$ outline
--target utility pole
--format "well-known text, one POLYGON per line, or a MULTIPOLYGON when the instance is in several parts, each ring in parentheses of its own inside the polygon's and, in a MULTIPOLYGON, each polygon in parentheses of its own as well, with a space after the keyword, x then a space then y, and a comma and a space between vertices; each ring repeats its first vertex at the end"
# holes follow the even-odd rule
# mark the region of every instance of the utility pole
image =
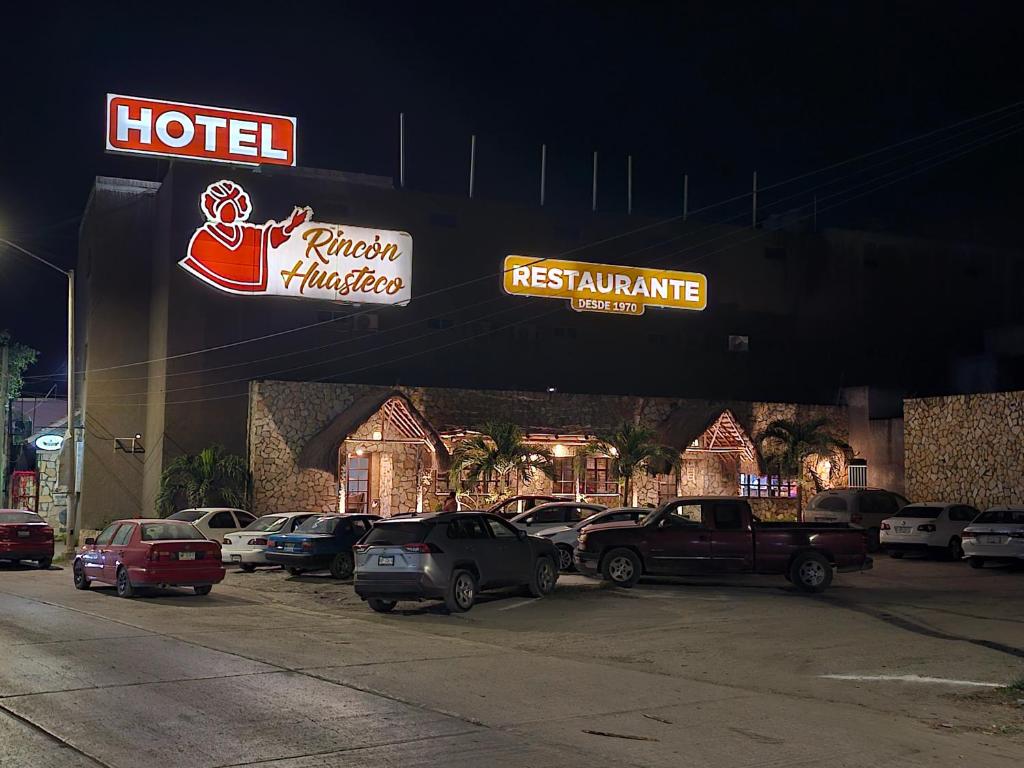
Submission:
POLYGON ((10 362, 9 345, 5 342, 0 350, 0 387, 2 411, 0 415, 0 435, 3 439, 0 443, 0 491, 0 507, 8 507, 8 466, 9 462, 8 453, 9 444, 8 429, 8 418, 9 372, 10 362))
POLYGON ((67 511, 65 552, 72 555, 77 547, 78 522, 77 515, 77 448, 75 424, 75 414, 76 378, 75 363, 75 277, 74 270, 68 270, 66 274, 68 281, 68 338, 67 361, 67 435, 66 440, 70 440, 70 450, 66 452, 69 465, 66 512, 67 511))
POLYGON ((474 133, 471 137, 470 165, 469 176, 469 182, 468 195, 471 200, 473 198, 475 177, 475 157, 476 137, 474 133))

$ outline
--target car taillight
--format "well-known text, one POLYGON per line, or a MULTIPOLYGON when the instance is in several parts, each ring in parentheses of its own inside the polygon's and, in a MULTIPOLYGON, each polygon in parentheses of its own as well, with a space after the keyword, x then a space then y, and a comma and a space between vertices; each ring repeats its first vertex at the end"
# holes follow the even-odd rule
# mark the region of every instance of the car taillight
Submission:
POLYGON ((961 532, 961 539, 975 538, 976 534, 974 531, 965 530, 961 532))
POLYGON ((43 535, 45 539, 52 539, 53 537, 54 531, 52 527, 46 526, 48 527, 43 528, 43 535))
POLYGON ((301 548, 304 550, 310 550, 310 552, 313 548, 313 543, 309 541, 303 541, 301 544, 301 548))
POLYGON ((853 513, 851 516, 851 523, 859 525, 863 522, 863 515, 859 513, 853 513))
POLYGON ((587 538, 587 534, 581 534, 578 538, 577 549, 582 550, 586 549, 587 538))
MULTIPOLYGON (((247 545, 254 546, 266 546, 268 542, 266 538, 253 538, 248 541, 247 545)), ((226 539, 224 543, 228 543, 226 539)))
POLYGON ((880 526, 881 530, 889 530, 891 529, 890 525, 887 522, 883 521, 880 526))
POLYGON ((428 543, 411 543, 403 545, 403 551, 413 553, 425 554, 436 553, 441 553, 440 549, 433 545, 428 543))
POLYGON ((222 544, 225 545, 229 545, 229 547, 232 543, 229 538, 225 537, 224 539, 223 537, 222 544))
POLYGON ((929 523, 925 523, 927 524, 922 524, 917 526, 917 531, 928 532, 936 532, 936 525, 929 523))
POLYGON ((168 559, 172 559, 172 554, 170 551, 162 550, 155 548, 150 548, 148 555, 148 559, 151 561, 158 561, 165 558, 168 559))

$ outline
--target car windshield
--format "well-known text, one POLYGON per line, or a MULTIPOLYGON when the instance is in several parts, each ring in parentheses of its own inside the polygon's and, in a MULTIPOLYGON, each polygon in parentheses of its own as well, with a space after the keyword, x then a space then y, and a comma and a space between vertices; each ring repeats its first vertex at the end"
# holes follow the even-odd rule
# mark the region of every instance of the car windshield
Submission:
POLYGON ((334 532, 340 520, 338 516, 323 516, 319 517, 312 517, 301 524, 296 530, 297 533, 314 533, 325 534, 334 532))
POLYGON ((423 541, 427 533, 429 526, 422 522, 384 522, 376 523, 361 543, 365 545, 401 545, 423 541))
POLYGON ((913 505, 909 505, 900 510, 897 517, 928 518, 934 519, 938 517, 942 510, 942 507, 928 507, 913 505))
POLYGON ((992 509, 982 513, 974 520, 974 524, 1024 524, 1024 510, 992 509))
POLYGON ((206 513, 201 510, 183 510, 170 515, 167 519, 187 522, 191 523, 196 521, 206 513))
POLYGON ((142 523, 141 528, 141 540, 146 541, 179 540, 204 540, 205 538, 201 532, 192 525, 181 522, 159 522, 157 523, 142 523))
POLYGON ((261 532, 275 532, 280 530, 285 524, 288 518, 274 515, 269 515, 258 518, 243 529, 244 531, 261 532))
POLYGON ((0 511, 0 524, 7 523, 23 524, 26 523, 40 523, 45 522, 40 516, 34 513, 26 511, 0 511))

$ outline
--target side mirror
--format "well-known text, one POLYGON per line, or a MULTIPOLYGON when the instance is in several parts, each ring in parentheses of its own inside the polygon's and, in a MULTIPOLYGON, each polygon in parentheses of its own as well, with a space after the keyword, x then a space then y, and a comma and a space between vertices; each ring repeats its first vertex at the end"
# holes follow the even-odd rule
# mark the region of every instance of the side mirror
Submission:
POLYGON ((520 541, 522 541, 526 539, 528 534, 524 531, 520 529, 516 529, 517 536, 520 541))
POLYGON ((96 542, 95 538, 91 537, 84 539, 84 544, 87 546, 92 546, 96 544, 96 542))
POLYGON ((665 529, 670 527, 671 523, 670 518, 666 517, 658 521, 657 526, 660 529, 665 529))

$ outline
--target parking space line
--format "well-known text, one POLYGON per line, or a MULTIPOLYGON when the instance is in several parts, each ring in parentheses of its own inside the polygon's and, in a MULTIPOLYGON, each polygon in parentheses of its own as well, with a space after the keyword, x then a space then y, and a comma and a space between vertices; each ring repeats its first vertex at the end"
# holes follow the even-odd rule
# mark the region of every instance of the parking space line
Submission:
POLYGON ((889 681, 934 684, 940 684, 992 688, 1005 688, 1005 684, 932 677, 913 674, 899 675, 865 675, 843 674, 825 674, 818 677, 828 679, 854 681, 876 681, 885 682, 889 681))
POLYGON ((531 599, 530 600, 526 600, 496 609, 500 611, 505 611, 510 610, 528 605, 532 605, 538 601, 531 599))

